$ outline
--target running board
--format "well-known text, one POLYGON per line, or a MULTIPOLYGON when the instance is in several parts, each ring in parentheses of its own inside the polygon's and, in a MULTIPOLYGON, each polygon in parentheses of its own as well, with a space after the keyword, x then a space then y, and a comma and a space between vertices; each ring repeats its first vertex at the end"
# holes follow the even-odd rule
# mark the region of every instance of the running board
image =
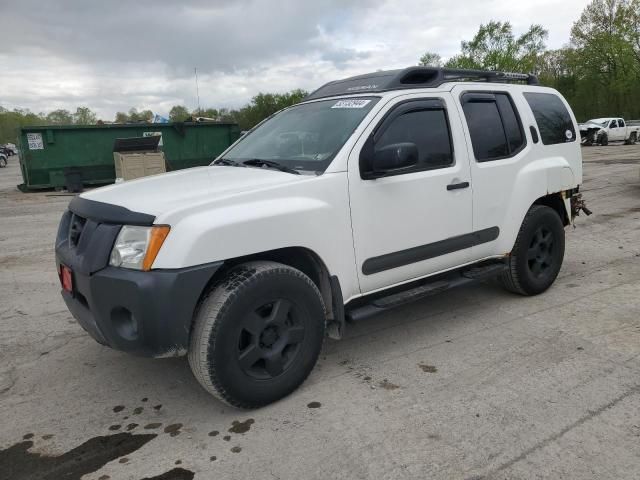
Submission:
POLYGON ((493 262, 474 266, 447 274, 439 276, 437 280, 427 280, 416 286, 412 284, 413 286, 386 296, 378 297, 368 303, 351 309, 347 306, 346 318, 351 321, 358 321, 396 307, 410 303, 455 287, 461 286, 472 282, 496 277, 507 269, 507 265, 502 262, 493 262))

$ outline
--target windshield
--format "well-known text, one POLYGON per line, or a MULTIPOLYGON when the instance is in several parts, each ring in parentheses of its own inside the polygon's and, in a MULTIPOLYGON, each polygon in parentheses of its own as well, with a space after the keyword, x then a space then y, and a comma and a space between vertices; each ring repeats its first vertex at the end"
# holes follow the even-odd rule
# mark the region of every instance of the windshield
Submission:
POLYGON ((587 121, 586 123, 592 123, 597 124, 603 126, 607 126, 609 119, 604 119, 601 118, 597 119, 592 119, 587 121))
POLYGON ((374 97, 359 97, 355 98, 326 100, 294 106, 277 114, 260 125, 244 137, 224 155, 224 160, 241 163, 258 159, 274 162, 293 169, 320 172, 324 171, 358 125, 380 98, 374 97))

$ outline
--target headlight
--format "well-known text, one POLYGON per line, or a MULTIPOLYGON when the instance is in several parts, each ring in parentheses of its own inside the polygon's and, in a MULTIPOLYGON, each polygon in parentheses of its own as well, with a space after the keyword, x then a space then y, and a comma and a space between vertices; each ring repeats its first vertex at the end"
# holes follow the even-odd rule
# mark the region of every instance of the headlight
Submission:
POLYGON ((151 227, 131 226, 126 225, 121 228, 111 253, 109 264, 112 266, 149 271, 162 245, 170 230, 170 226, 155 226, 151 227))

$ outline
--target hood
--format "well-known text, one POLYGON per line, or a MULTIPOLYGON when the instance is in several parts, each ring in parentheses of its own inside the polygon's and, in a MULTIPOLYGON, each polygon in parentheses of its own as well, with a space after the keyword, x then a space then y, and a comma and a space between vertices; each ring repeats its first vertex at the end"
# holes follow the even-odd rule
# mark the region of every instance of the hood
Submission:
POLYGON ((587 121, 587 122, 579 124, 579 128, 582 129, 593 129, 591 128, 603 129, 604 127, 600 124, 596 123, 592 121, 587 121))
POLYGON ((82 194, 81 197, 90 200, 122 206, 132 211, 158 216, 165 212, 209 200, 236 195, 278 185, 300 181, 305 175, 296 175, 271 169, 255 168, 244 168, 228 166, 208 166, 187 169, 124 182, 104 187, 82 194))

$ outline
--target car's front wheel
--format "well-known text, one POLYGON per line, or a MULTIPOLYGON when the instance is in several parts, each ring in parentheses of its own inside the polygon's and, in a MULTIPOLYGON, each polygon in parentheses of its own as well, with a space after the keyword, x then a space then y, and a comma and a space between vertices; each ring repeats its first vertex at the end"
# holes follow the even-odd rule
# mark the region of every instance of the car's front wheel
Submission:
POLYGON ((230 405, 242 408, 256 408, 271 403, 293 392, 307 377, 315 365, 323 343, 325 328, 325 308, 321 295, 316 286, 305 274, 296 269, 276 262, 259 261, 246 263, 233 268, 206 293, 197 311, 191 337, 188 358, 194 375, 207 391, 230 405))
POLYGON ((627 140, 625 141, 625 145, 635 145, 637 141, 637 134, 636 132, 632 132, 627 140))
POLYGON ((544 292, 553 284, 560 270, 563 261, 565 245, 564 226, 558 213, 550 207, 541 205, 533 205, 527 213, 521 226, 513 249, 508 259, 508 269, 500 277, 502 284, 510 291, 524 295, 534 295, 544 292))
POLYGON ((608 144, 608 136, 606 133, 602 133, 598 138, 597 142, 601 145, 603 146, 607 146, 608 144))

